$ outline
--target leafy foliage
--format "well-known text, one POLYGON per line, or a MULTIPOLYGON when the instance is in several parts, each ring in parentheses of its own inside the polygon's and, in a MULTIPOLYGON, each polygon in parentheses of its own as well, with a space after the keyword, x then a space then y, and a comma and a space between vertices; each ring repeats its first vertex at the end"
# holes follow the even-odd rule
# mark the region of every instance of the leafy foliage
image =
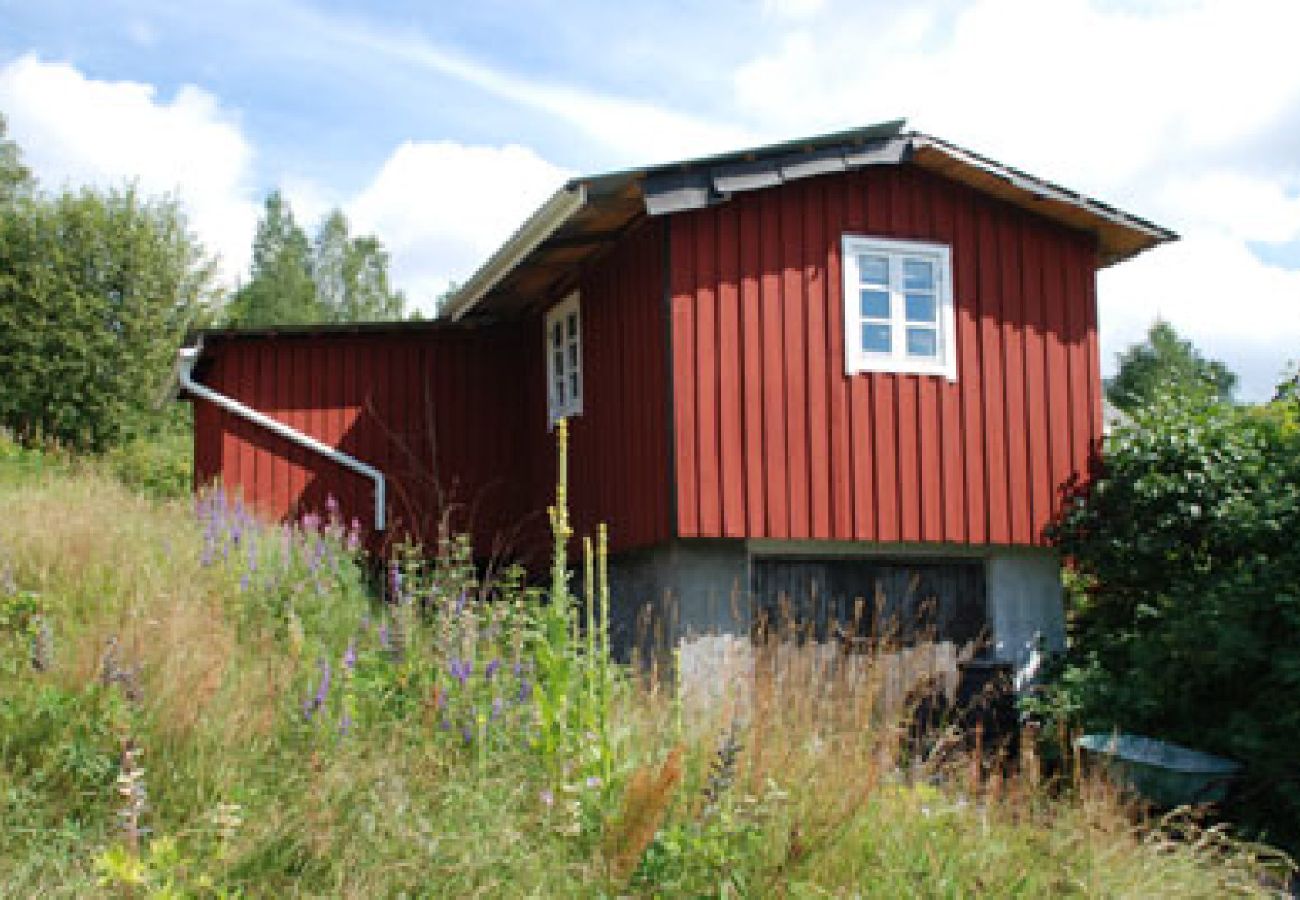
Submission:
POLYGON ((52 197, 22 195, 0 213, 0 362, 0 422, 28 441, 42 435, 78 448, 102 450, 148 428, 155 415, 152 409, 183 333, 203 314, 212 295, 212 268, 190 233, 184 216, 175 201, 143 199, 134 188, 101 192, 89 190, 52 197))
POLYGON ((1059 686, 1090 728, 1118 728, 1168 739, 1244 761, 1249 780, 1239 817, 1295 844, 1300 840, 1300 773, 1294 768, 1295 749, 1300 743, 1300 552, 1300 417, 1294 400, 1251 411, 1239 409, 1199 396, 1166 398, 1136 413, 1134 422, 1111 435, 1106 446, 1105 467, 1088 492, 1067 506, 1055 530, 1056 542, 1077 567, 1081 584, 1072 609, 1072 648, 1059 686))
POLYGON ((1205 359, 1191 342, 1181 338, 1170 323, 1158 318, 1149 329, 1146 341, 1132 346, 1119 355, 1118 373, 1106 383, 1106 397, 1117 407, 1131 412, 1155 401, 1162 392, 1231 401, 1238 377, 1221 362, 1205 359))
POLYGON ((31 174, 22 162, 20 149, 16 143, 7 138, 7 125, 4 117, 0 114, 0 205, 7 204, 32 187, 31 174))
POLYGON ((389 256, 378 239, 370 235, 351 237, 346 219, 340 210, 333 210, 323 221, 313 243, 296 220, 288 201, 277 190, 267 197, 254 239, 251 280, 236 292, 225 312, 227 323, 236 327, 258 327, 402 319, 406 298, 391 287, 388 278, 389 256))

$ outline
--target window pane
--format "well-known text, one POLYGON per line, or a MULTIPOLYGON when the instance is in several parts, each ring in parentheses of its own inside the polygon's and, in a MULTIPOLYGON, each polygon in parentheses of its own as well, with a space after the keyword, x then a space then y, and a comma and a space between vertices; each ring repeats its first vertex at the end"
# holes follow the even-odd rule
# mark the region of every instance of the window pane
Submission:
POLYGON ((906 317, 908 322, 918 322, 933 323, 937 321, 937 310, 936 297, 932 294, 905 294, 906 317))
POLYGON ((921 259, 905 259, 903 263, 904 277, 904 290, 934 290, 934 265, 932 261, 921 259))
POLYGON ((578 346, 577 342, 570 342, 568 345, 568 359, 570 368, 576 368, 578 364, 578 346))
POLYGON ((886 323, 878 323, 864 322, 861 327, 862 337, 862 351, 870 353, 890 353, 892 347, 890 326, 886 323))
POLYGON ((554 346, 558 348, 562 345, 563 339, 562 324, 557 320, 552 327, 552 342, 554 346))
POLYGON ((555 398, 555 403, 557 407, 563 407, 566 398, 565 387, 565 382, 562 377, 556 379, 554 387, 555 398))
POLYGON ((889 294, 884 291, 865 289, 861 291, 860 315, 865 318, 888 319, 890 315, 890 303, 889 294))
POLYGON ((859 278, 863 284, 887 285, 889 280, 889 272, 888 257, 882 255, 864 254, 858 256, 859 278))
POLYGON ((579 373, 575 371, 569 375, 570 397, 576 400, 581 394, 580 388, 579 373))
POLYGON ((909 356, 935 358, 938 354, 937 330, 931 328, 907 327, 907 352, 909 356))
POLYGON ((567 318, 568 336, 571 339, 576 338, 578 330, 578 319, 576 313, 570 313, 567 318))
POLYGON ((558 378, 562 378, 565 368, 563 352, 557 349, 553 354, 552 366, 553 370, 552 374, 558 378))

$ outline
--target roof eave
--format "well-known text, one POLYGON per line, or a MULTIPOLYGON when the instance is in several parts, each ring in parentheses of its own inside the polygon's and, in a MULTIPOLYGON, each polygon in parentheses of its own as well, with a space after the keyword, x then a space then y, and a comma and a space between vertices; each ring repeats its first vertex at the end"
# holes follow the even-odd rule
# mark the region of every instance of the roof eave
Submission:
POLYGON ((452 321, 459 321, 499 284, 523 259, 560 228, 586 204, 586 188, 584 182, 573 180, 558 190, 520 226, 518 230, 504 243, 493 254, 453 296, 439 315, 452 321))

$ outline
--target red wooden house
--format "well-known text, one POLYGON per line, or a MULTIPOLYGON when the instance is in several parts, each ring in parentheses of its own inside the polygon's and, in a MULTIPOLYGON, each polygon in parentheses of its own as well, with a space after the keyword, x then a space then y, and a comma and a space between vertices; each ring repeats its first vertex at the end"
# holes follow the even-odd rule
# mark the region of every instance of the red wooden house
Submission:
POLYGON ((816 594, 842 617, 852 597, 883 597, 888 611, 914 617, 911 597, 937 598, 928 622, 957 638, 989 633, 995 656, 1015 660, 1038 631, 1052 645, 1062 640, 1059 570, 1042 532, 1060 505, 1063 485, 1085 474, 1103 427, 1095 272, 1175 236, 1171 232, 1096 201, 893 122, 843 133, 571 181, 535 212, 455 295, 435 322, 205 333, 180 366, 195 401, 195 481, 221 478, 270 516, 285 517, 337 496, 345 512, 386 530, 428 536, 442 513, 474 533, 477 550, 537 557, 554 482, 553 419, 571 420, 572 512, 579 532, 608 522, 617 596, 628 606, 673 595, 682 629, 730 619, 732 592, 761 601, 816 594))

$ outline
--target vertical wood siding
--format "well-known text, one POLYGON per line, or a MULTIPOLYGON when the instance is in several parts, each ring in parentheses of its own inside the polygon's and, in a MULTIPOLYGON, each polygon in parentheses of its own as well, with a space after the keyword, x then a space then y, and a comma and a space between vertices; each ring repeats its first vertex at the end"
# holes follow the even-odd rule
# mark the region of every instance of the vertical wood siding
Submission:
MULTIPOLYGON (((435 329, 400 332, 213 339, 205 353, 206 367, 199 377, 209 386, 382 470, 388 478, 389 536, 413 535, 427 542, 436 537, 439 516, 446 511, 455 527, 473 531, 478 551, 486 555, 509 545, 529 517, 527 481, 518 477, 523 450, 519 385, 522 331, 516 327, 490 331, 435 329)), ((356 517, 368 530, 373 521, 373 490, 370 481, 201 400, 195 403, 195 475, 199 485, 218 478, 264 516, 279 519, 326 509, 327 496, 335 497, 346 520, 356 517)))
POLYGON ((726 204, 669 218, 676 530, 682 537, 746 537, 1030 545, 1042 543, 1042 530, 1059 508, 1061 484, 1084 470, 1101 428, 1094 284, 1096 257, 1092 240, 931 174, 905 167, 882 167, 738 196, 726 204), (843 232, 940 241, 952 245, 958 380, 902 374, 845 375, 840 239, 843 232))
MULTIPOLYGON (((617 551, 653 545, 668 538, 670 521, 667 334, 663 266, 665 223, 661 220, 642 220, 611 252, 595 260, 581 274, 577 285, 581 298, 583 373, 583 413, 570 421, 570 512, 577 534, 593 534, 599 522, 608 524, 611 549, 617 551)), ((553 500, 555 480, 554 434, 548 427, 545 396, 544 317, 538 314, 525 323, 524 427, 532 469, 532 508, 543 511, 553 500)))

